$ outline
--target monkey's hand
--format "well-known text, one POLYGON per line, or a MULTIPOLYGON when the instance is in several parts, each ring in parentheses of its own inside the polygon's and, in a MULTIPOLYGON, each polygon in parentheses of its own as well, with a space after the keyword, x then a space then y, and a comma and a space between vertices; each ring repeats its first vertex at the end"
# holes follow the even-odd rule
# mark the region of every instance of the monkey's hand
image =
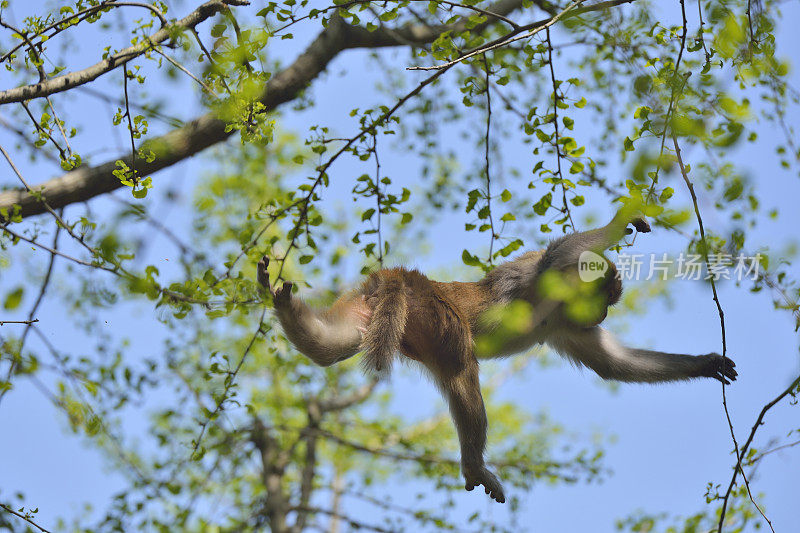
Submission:
POLYGON ((706 360, 706 366, 703 371, 702 376, 716 379, 726 384, 736 380, 738 374, 735 368, 735 364, 731 359, 713 352, 708 354, 700 356, 706 360))
POLYGON ((637 216, 631 220, 631 223, 639 233, 647 233, 651 231, 651 228, 644 216, 637 216))
POLYGON ((468 491, 472 491, 476 486, 480 485, 484 486, 486 494, 498 502, 505 503, 505 498, 502 486, 497 477, 488 470, 485 466, 474 468, 463 467, 464 476, 466 481, 465 488, 468 491))
POLYGON ((257 280, 263 287, 269 291, 273 298, 273 303, 275 307, 282 307, 288 305, 291 300, 291 296, 293 283, 288 281, 284 282, 281 288, 274 290, 270 283, 267 268, 269 264, 269 259, 264 255, 257 265, 257 280))

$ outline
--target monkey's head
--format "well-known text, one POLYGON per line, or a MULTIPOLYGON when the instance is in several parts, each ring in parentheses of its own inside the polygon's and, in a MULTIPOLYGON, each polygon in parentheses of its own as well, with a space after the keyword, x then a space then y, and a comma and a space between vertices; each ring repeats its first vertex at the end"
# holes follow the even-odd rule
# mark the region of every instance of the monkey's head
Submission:
POLYGON ((579 272, 578 265, 562 270, 548 270, 541 275, 537 293, 539 298, 545 302, 552 302, 556 305, 555 312, 560 319, 580 327, 591 327, 599 324, 606 318, 609 306, 616 304, 620 299, 622 292, 622 284, 618 271, 613 263, 603 256, 595 254, 596 260, 603 262, 597 277, 587 277, 579 272))

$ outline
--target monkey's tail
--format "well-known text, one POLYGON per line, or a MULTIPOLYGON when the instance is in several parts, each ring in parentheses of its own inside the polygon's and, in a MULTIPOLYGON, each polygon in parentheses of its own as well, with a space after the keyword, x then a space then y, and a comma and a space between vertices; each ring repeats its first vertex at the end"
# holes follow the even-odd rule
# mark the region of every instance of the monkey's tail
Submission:
POLYGON ((383 373, 390 372, 395 353, 399 350, 403 336, 408 314, 408 308, 405 290, 405 285, 402 278, 389 278, 381 280, 375 292, 376 304, 373 310, 372 316, 362 342, 362 347, 365 353, 362 359, 363 368, 368 372, 383 373))

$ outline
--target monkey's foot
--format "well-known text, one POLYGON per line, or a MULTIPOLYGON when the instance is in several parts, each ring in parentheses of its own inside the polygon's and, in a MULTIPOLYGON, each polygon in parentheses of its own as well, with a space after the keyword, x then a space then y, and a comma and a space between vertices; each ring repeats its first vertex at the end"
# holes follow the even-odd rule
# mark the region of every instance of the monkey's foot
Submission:
POLYGON ((274 306, 278 307, 287 305, 291 299, 291 295, 293 283, 289 281, 285 281, 280 289, 273 289, 270 283, 267 268, 269 264, 269 259, 264 255, 257 265, 257 280, 263 287, 269 291, 273 298, 273 302, 274 306))
POLYGON ((279 307, 287 305, 290 302, 291 298, 293 283, 290 281, 285 281, 280 289, 276 289, 273 293, 273 301, 274 305, 279 307))
POLYGON ((735 363, 727 357, 713 352, 703 356, 707 363, 707 367, 702 375, 706 377, 710 377, 718 380, 726 384, 736 380, 738 374, 735 368, 735 363))
POLYGON ((484 467, 481 467, 473 471, 464 470, 464 476, 466 481, 465 488, 468 492, 472 490, 479 485, 484 486, 486 494, 490 495, 490 497, 500 503, 505 503, 505 498, 502 486, 497 477, 484 467))

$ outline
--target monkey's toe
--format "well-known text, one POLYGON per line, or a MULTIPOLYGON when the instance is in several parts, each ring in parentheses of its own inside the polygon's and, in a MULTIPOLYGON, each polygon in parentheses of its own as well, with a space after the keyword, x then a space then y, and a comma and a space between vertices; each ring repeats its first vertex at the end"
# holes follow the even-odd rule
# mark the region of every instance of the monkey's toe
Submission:
POLYGON ((471 475, 465 475, 466 479, 465 489, 468 491, 472 491, 476 486, 481 485, 484 487, 486 494, 499 503, 505 503, 505 498, 502 486, 497 478, 487 468, 482 468, 481 471, 471 475))

